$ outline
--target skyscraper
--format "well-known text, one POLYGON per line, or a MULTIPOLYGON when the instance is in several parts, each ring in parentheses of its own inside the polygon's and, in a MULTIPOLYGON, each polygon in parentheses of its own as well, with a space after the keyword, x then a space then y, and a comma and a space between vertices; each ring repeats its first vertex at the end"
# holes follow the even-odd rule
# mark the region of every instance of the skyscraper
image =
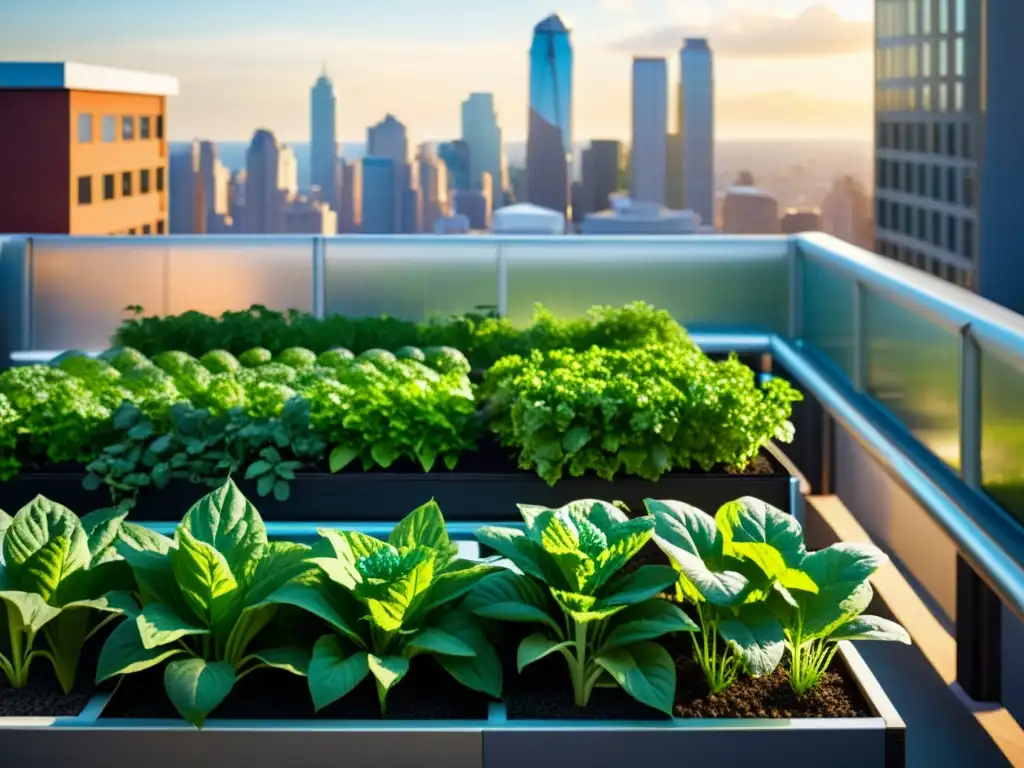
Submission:
POLYGON ((667 63, 664 58, 635 57, 633 62, 632 123, 630 197, 636 201, 663 204, 666 188, 667 153, 668 85, 667 63))
POLYGON ((399 230, 400 221, 397 217, 398 211, 396 204, 396 183, 395 162, 389 157, 368 156, 362 159, 362 232, 369 234, 396 234, 399 230))
POLYGON ((260 129, 255 132, 246 155, 246 181, 242 231, 249 233, 281 233, 285 231, 284 215, 286 206, 294 196, 297 185, 295 159, 289 148, 282 146, 271 131, 260 129))
POLYGON ((340 183, 338 221, 338 232, 343 233, 355 233, 361 231, 363 198, 362 191, 362 162, 350 162, 340 160, 340 183))
POLYGON ((501 130, 498 124, 493 95, 489 93, 473 93, 462 105, 462 138, 470 149, 470 171, 472 180, 479 179, 483 173, 489 174, 492 181, 491 195, 493 200, 500 201, 503 197, 506 173, 501 130))
POLYGON ((529 56, 530 70, 528 137, 527 146, 527 198, 529 202, 569 215, 571 203, 570 187, 572 180, 572 89, 573 55, 569 29, 559 15, 553 14, 536 25, 529 56))
POLYGON ((699 214, 704 224, 711 225, 715 220, 714 150, 714 92, 713 59, 707 40, 702 38, 687 38, 680 54, 681 76, 680 108, 682 123, 679 127, 683 144, 683 205, 699 214))
POLYGON ((169 221, 171 234, 201 234, 206 232, 206 205, 200 170, 200 144, 194 140, 189 147, 172 153, 168 161, 169 170, 170 204, 169 221))
POLYGON ((870 201, 861 183, 852 177, 846 176, 835 180, 832 187, 821 203, 822 231, 869 250, 874 249, 874 240, 871 217, 872 213, 870 201))
POLYGON ((457 191, 470 191, 471 185, 470 175, 471 153, 468 144, 462 140, 455 140, 439 144, 437 152, 438 156, 443 162, 447 169, 450 188, 457 191))
POLYGON ((1024 312, 1024 275, 1018 253, 1020 219, 1019 186, 1024 174, 1024 150, 1019 131, 1024 118, 1024 92, 1020 87, 1020 31, 1024 26, 1024 4, 1016 0, 887 0, 876 5, 876 248, 883 254, 978 291, 1017 312, 1024 312))
POLYGON ((222 234, 229 232, 231 228, 229 205, 229 190, 230 174, 219 158, 216 144, 210 141, 201 141, 199 145, 199 170, 206 210, 206 232, 222 234))
MULTIPOLYGON (((390 176, 393 181, 392 202, 394 210, 393 223, 390 233, 406 233, 418 231, 414 227, 418 217, 418 203, 415 193, 415 176, 409 161, 409 147, 406 127, 389 112, 381 122, 367 129, 367 158, 391 160, 390 176)), ((371 202, 371 208, 379 202, 376 196, 383 194, 375 185, 386 175, 380 166, 367 167, 364 162, 364 231, 369 232, 365 215, 367 200, 372 191, 374 198, 371 202)))
POLYGON ((336 101, 332 83, 324 70, 311 90, 311 142, 310 146, 311 180, 312 184, 320 187, 322 197, 332 209, 337 210, 338 167, 337 163, 338 153, 336 113, 336 101))
POLYGON ((419 185, 421 197, 420 202, 421 207, 420 225, 423 232, 434 232, 434 223, 441 216, 447 214, 448 196, 448 186, 447 173, 444 163, 440 162, 438 158, 428 145, 422 144, 419 148, 416 161, 418 167, 419 185))
MULTIPOLYGON (((599 212, 608 209, 610 205, 609 196, 618 190, 619 172, 622 156, 622 143, 616 140, 592 140, 590 146, 582 153, 582 187, 584 198, 580 203, 583 207, 583 213, 599 212)), ((578 203, 574 199, 574 210, 578 203)))
POLYGON ((409 163, 409 150, 406 126, 389 112, 381 122, 368 128, 367 133, 367 156, 390 158, 395 164, 409 163))

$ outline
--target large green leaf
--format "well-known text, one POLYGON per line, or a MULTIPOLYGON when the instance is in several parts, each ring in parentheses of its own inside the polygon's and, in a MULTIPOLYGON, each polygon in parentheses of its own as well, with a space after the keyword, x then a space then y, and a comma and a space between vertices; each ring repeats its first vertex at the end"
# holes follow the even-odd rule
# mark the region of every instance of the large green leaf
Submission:
POLYGON ((787 588, 811 591, 817 591, 816 583, 799 568, 806 554, 801 527, 794 517, 758 499, 751 497, 744 497, 724 505, 719 509, 715 519, 722 536, 724 552, 729 555, 746 559, 756 564, 769 580, 777 581, 787 588))
POLYGON ((1 509, 0 510, 0 554, 2 554, 3 539, 6 533, 13 521, 12 517, 1 509))
POLYGON ((170 662, 164 670, 164 686, 169 699, 183 718, 197 727, 201 728, 210 712, 220 705, 232 690, 236 679, 234 668, 226 662, 210 661, 195 657, 170 662))
POLYGON ((736 605, 740 603, 748 586, 748 580, 743 574, 729 570, 713 571, 701 557, 671 543, 666 539, 655 538, 660 549, 668 556, 680 573, 679 585, 685 597, 695 603, 704 602, 723 607, 736 605))
POLYGON ((457 611, 450 611, 442 614, 436 622, 437 627, 451 636, 456 638, 473 651, 474 656, 437 655, 436 659, 459 683, 471 689, 485 693, 496 698, 500 696, 502 685, 502 665, 495 649, 474 619, 467 614, 457 611))
POLYGON ((551 611, 553 607, 548 592, 533 579, 506 569, 487 576, 478 582, 462 603, 462 609, 482 617, 512 622, 535 622, 545 624, 561 637, 563 633, 562 624, 553 617, 551 611))
POLYGON ((117 551, 121 556, 125 556, 125 549, 163 554, 167 554, 174 545, 172 539, 145 527, 125 520, 119 528, 116 542, 114 544, 117 551))
POLYGON ((588 583, 594 575, 596 567, 595 561, 581 550, 577 530, 570 520, 554 511, 546 510, 538 515, 534 522, 534 530, 538 532, 535 539, 548 557, 540 563, 545 572, 545 581, 555 587, 567 586, 569 591, 582 593, 587 590, 588 583), (550 567, 544 568, 547 563, 553 563, 558 570, 555 574, 550 567))
POLYGON ((307 675, 310 663, 310 653, 304 649, 293 647, 278 647, 255 651, 251 654, 262 663, 273 668, 289 672, 296 675, 303 676, 307 675))
POLYGON ((256 509, 246 498, 230 478, 226 483, 197 501, 184 516, 178 531, 185 529, 195 540, 207 544, 222 554, 233 571, 239 567, 240 562, 258 546, 267 542, 266 528, 256 509))
POLYGON ((631 572, 620 576, 607 585, 599 602, 601 606, 622 605, 630 605, 642 602, 658 595, 677 581, 678 573, 668 566, 644 565, 631 572))
POLYGON ((262 546, 253 572, 247 575, 245 603, 249 607, 262 603, 275 591, 286 582, 298 576, 314 566, 307 560, 311 549, 305 545, 289 542, 274 541, 262 546))
POLYGON ((318 711, 341 698, 354 689, 369 674, 368 655, 365 651, 359 651, 353 654, 346 654, 340 641, 334 636, 328 635, 320 638, 314 647, 308 670, 309 689, 314 703, 314 707, 318 711))
POLYGON ((617 574, 642 548, 650 539, 654 520, 648 516, 644 518, 639 518, 617 526, 608 537, 608 547, 597 556, 595 572, 587 581, 588 592, 598 589, 617 574))
POLYGON ((356 594, 366 605, 377 628, 386 632, 392 632, 401 629, 406 616, 414 614, 421 603, 429 593, 434 571, 434 561, 433 554, 430 550, 418 548, 410 551, 402 560, 403 575, 381 584, 372 584, 365 582, 359 587, 356 594))
POLYGON ((379 550, 387 547, 388 543, 374 537, 355 531, 328 529, 321 529, 319 532, 324 540, 330 544, 336 557, 354 563, 373 554, 379 550))
POLYGON ((122 524, 128 514, 127 510, 117 507, 100 509, 88 514, 81 518, 81 524, 86 534, 90 553, 92 566, 118 558, 114 544, 118 538, 122 524))
POLYGON ((838 641, 845 640, 856 641, 867 640, 899 642, 905 644, 911 644, 911 638, 905 629, 894 621, 871 615, 861 615, 850 620, 842 625, 829 636, 829 640, 838 641))
POLYGON ((189 615, 191 610, 182 595, 174 571, 171 554, 177 550, 172 548, 167 554, 149 550, 140 550, 128 545, 120 544, 118 550, 131 568, 143 604, 162 603, 169 605, 180 615, 189 615))
POLYGON ((388 542, 398 548, 411 548, 417 546, 423 546, 441 551, 447 558, 452 556, 458 549, 451 544, 441 510, 435 501, 431 500, 411 512, 395 526, 388 538, 388 542))
POLYGON ((0 599, 6 607, 7 617, 7 622, 12 632, 22 629, 32 632, 37 632, 61 613, 60 609, 48 605, 41 596, 35 593, 11 590, 2 590, 0 594, 0 599))
POLYGON ((620 524, 629 522, 629 517, 620 509, 613 504, 598 499, 584 499, 571 502, 564 507, 572 513, 584 516, 592 523, 607 534, 620 524))
POLYGON ((802 616, 802 622, 799 628, 804 642, 813 639, 828 637, 839 627, 868 608, 873 597, 873 590, 869 582, 865 581, 855 586, 849 595, 845 586, 836 589, 826 586, 816 594, 797 593, 801 608, 798 615, 802 616))
POLYGON ((209 628, 196 626, 180 616, 169 606, 158 603, 151 603, 143 608, 135 619, 142 644, 147 650, 170 644, 183 637, 210 634, 209 628))
POLYGON ((644 503, 655 519, 654 540, 664 550, 663 544, 671 545, 674 549, 683 551, 715 566, 719 565, 723 552, 723 540, 713 517, 693 506, 678 501, 645 499, 644 503))
POLYGON ((3 558, 6 568, 8 585, 17 589, 39 593, 48 601, 54 598, 61 582, 69 574, 88 566, 90 557, 87 537, 78 518, 68 508, 39 496, 18 512, 3 538, 3 558))
POLYGON ((717 625, 718 633, 731 649, 742 659, 745 671, 752 676, 762 676, 771 674, 781 664, 785 649, 783 627, 764 605, 748 605, 738 610, 736 618, 722 619, 717 625))
POLYGON ((526 637, 520 642, 517 652, 517 669, 520 673, 527 666, 555 652, 565 651, 575 645, 575 641, 561 641, 540 633, 535 633, 526 637))
POLYGON ((602 644, 601 651, 613 648, 627 646, 637 642, 656 639, 670 633, 679 632, 693 632, 700 628, 675 604, 663 599, 650 599, 629 607, 617 614, 610 620, 609 629, 602 644))
POLYGON ((46 639, 58 683, 65 694, 71 693, 76 681, 78 664, 85 638, 90 625, 90 611, 83 609, 77 610, 63 610, 42 628, 42 632, 46 639))
POLYGON ((459 656, 472 657, 476 655, 475 651, 455 636, 435 627, 429 627, 413 634, 406 642, 405 646, 409 652, 405 654, 411 657, 422 653, 438 655, 459 656))
POLYGON ((602 605, 596 597, 561 590, 551 589, 551 594, 562 609, 575 621, 579 623, 586 623, 603 620, 612 616, 624 609, 626 605, 602 605))
POLYGON ((370 652, 367 656, 367 662, 370 672, 376 680, 379 700, 383 711, 385 697, 387 693, 405 677, 409 669, 409 660, 405 657, 390 655, 381 657, 370 652))
POLYGON ((360 621, 359 605, 349 593, 327 581, 324 577, 313 574, 286 583, 268 597, 266 603, 293 605, 322 619, 359 646, 365 647, 367 642, 361 631, 368 625, 365 621, 360 621))
POLYGON ((676 682, 676 671, 673 659, 661 645, 651 642, 641 642, 630 646, 614 648, 596 656, 593 660, 608 672, 626 692, 641 703, 671 715, 674 702, 676 682))
POLYGON ((475 531, 476 538, 483 545, 491 548, 510 561, 524 573, 546 582, 546 573, 542 563, 546 555, 539 545, 531 539, 521 530, 491 526, 482 526, 475 531))
POLYGON ((157 665, 169 658, 184 652, 182 648, 176 646, 147 649, 143 644, 137 624, 129 619, 118 624, 108 637, 103 646, 97 663, 96 682, 99 683, 116 675, 139 672, 157 665))
POLYGON ((807 554, 800 563, 800 568, 810 576, 820 589, 827 588, 838 594, 845 590, 847 594, 851 594, 854 588, 873 574, 879 567, 888 562, 888 557, 874 545, 842 542, 807 554))
POLYGON ((178 548, 170 554, 174 574, 182 596, 202 625, 215 631, 231 612, 237 584, 224 555, 210 543, 196 539, 186 527, 180 526, 178 530, 178 548))
POLYGON ((450 564, 444 573, 435 577, 429 595, 417 614, 425 616, 438 607, 459 599, 468 593, 482 579, 497 572, 509 572, 500 566, 477 563, 465 560, 456 560, 450 564))

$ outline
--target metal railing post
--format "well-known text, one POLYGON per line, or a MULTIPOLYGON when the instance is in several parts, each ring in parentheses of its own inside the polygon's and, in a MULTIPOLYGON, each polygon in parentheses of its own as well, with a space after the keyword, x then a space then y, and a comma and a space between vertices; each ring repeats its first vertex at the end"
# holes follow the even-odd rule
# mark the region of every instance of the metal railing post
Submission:
POLYGON ((497 302, 497 310, 499 315, 503 317, 507 316, 508 312, 508 283, 507 264, 504 245, 499 241, 496 245, 496 256, 497 302))
POLYGON ((312 243, 312 305, 313 315, 319 319, 323 319, 325 315, 326 295, 325 252, 326 242, 323 236, 314 236, 312 243))
POLYGON ((867 382, 866 357, 866 348, 865 287, 861 281, 857 280, 853 282, 852 289, 851 380, 856 390, 864 392, 867 382))
MULTIPOLYGON (((964 692, 973 699, 980 701, 997 701, 1001 698, 1002 656, 1002 605, 994 593, 962 557, 958 556, 956 575, 956 611, 957 679, 964 692)), ((960 471, 965 485, 980 492, 982 486, 981 440, 982 436, 981 362, 980 347, 968 323, 961 329, 959 349, 959 403, 960 471)))

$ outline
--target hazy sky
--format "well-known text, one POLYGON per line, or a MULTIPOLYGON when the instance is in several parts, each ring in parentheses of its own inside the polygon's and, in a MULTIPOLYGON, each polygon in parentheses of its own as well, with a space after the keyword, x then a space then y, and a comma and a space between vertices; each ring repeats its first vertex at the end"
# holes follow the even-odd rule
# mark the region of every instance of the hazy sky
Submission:
POLYGON ((707 35, 715 52, 719 138, 869 138, 871 129, 873 0, 561 0, 560 8, 545 0, 177 0, 152 4, 135 0, 0 0, 0 56, 8 60, 71 60, 172 74, 181 80, 181 95, 171 101, 171 138, 248 139, 256 127, 267 127, 287 141, 308 139, 310 87, 324 65, 334 81, 339 104, 339 131, 344 140, 363 141, 366 127, 390 111, 408 125, 412 142, 458 135, 460 103, 470 91, 493 91, 507 140, 525 137, 527 112, 527 52, 534 23, 558 9, 571 26, 575 50, 574 113, 576 138, 609 137, 629 139, 631 55, 669 55, 671 82, 678 81, 678 50, 683 35, 707 35))

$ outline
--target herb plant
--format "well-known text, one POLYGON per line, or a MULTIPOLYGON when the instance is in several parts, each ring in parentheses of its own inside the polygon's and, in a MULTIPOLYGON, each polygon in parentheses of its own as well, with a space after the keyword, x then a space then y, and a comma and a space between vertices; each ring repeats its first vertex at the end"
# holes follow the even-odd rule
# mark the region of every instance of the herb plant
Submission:
POLYGON ((196 503, 177 527, 175 541, 151 534, 144 542, 120 543, 117 549, 129 565, 137 581, 142 610, 114 630, 102 648, 97 669, 97 683, 118 675, 135 673, 165 663, 164 686, 169 699, 184 719, 201 728, 207 716, 228 696, 237 681, 258 669, 273 668, 304 676, 309 662, 308 652, 297 647, 266 647, 260 643, 260 634, 275 617, 280 607, 275 595, 283 585, 309 568, 307 546, 284 542, 268 542, 265 527, 257 511, 231 480, 196 503))
POLYGON ((6 642, 0 646, 0 669, 14 688, 23 688, 29 681, 30 669, 35 660, 44 659, 51 664, 63 693, 70 693, 76 681, 78 665, 84 643, 104 626, 126 611, 133 612, 135 605, 128 593, 114 589, 123 585, 117 577, 118 571, 103 565, 113 558, 110 547, 125 513, 105 509, 81 520, 65 507, 39 496, 23 508, 12 518, 0 511, 0 536, 2 556, 0 569, 0 614, 6 621, 6 642))
POLYGON ((799 697, 817 686, 838 650, 838 642, 842 640, 869 640, 892 641, 911 644, 907 631, 893 621, 876 616, 862 614, 871 602, 873 591, 867 578, 889 559, 875 546, 843 542, 804 555, 800 567, 815 583, 817 591, 792 590, 793 603, 776 600, 776 611, 783 618, 786 646, 790 655, 790 686, 799 697))
POLYGON ((301 608, 323 619, 335 632, 320 638, 314 647, 308 674, 310 692, 318 710, 341 698, 372 674, 383 714, 387 693, 409 673, 411 661, 422 654, 430 655, 463 686, 497 697, 501 694, 502 671, 498 655, 473 617, 456 609, 457 602, 483 577, 495 571, 497 567, 455 558, 457 547, 449 540, 440 508, 432 501, 414 510, 394 528, 387 542, 353 531, 324 530, 313 561, 320 569, 286 585, 275 594, 275 599, 301 608))
POLYGON ((576 704, 585 707, 595 686, 610 679, 638 701, 671 715, 676 679, 675 663, 664 647, 651 641, 667 633, 696 630, 696 625, 675 605, 661 598, 660 593, 676 581, 676 573, 667 566, 644 565, 629 573, 620 571, 650 538, 656 522, 650 515, 631 520, 616 506, 597 500, 580 500, 556 510, 520 504, 526 531, 488 526, 477 530, 477 539, 511 561, 522 573, 506 570, 482 579, 465 601, 464 608, 480 616, 507 621, 537 623, 542 630, 523 639, 518 651, 518 670, 552 653, 561 653, 568 665, 576 704))
POLYGON ((535 471, 551 485, 567 473, 577 477, 590 471, 607 480, 622 472, 652 480, 675 468, 745 467, 769 440, 792 440, 791 404, 802 397, 780 378, 757 387, 753 372, 734 358, 721 362, 712 361, 694 346, 680 343, 674 346, 653 346, 622 350, 593 347, 582 353, 565 349, 504 358, 487 372, 483 393, 491 399, 491 427, 503 445, 519 450, 519 467, 535 471))

